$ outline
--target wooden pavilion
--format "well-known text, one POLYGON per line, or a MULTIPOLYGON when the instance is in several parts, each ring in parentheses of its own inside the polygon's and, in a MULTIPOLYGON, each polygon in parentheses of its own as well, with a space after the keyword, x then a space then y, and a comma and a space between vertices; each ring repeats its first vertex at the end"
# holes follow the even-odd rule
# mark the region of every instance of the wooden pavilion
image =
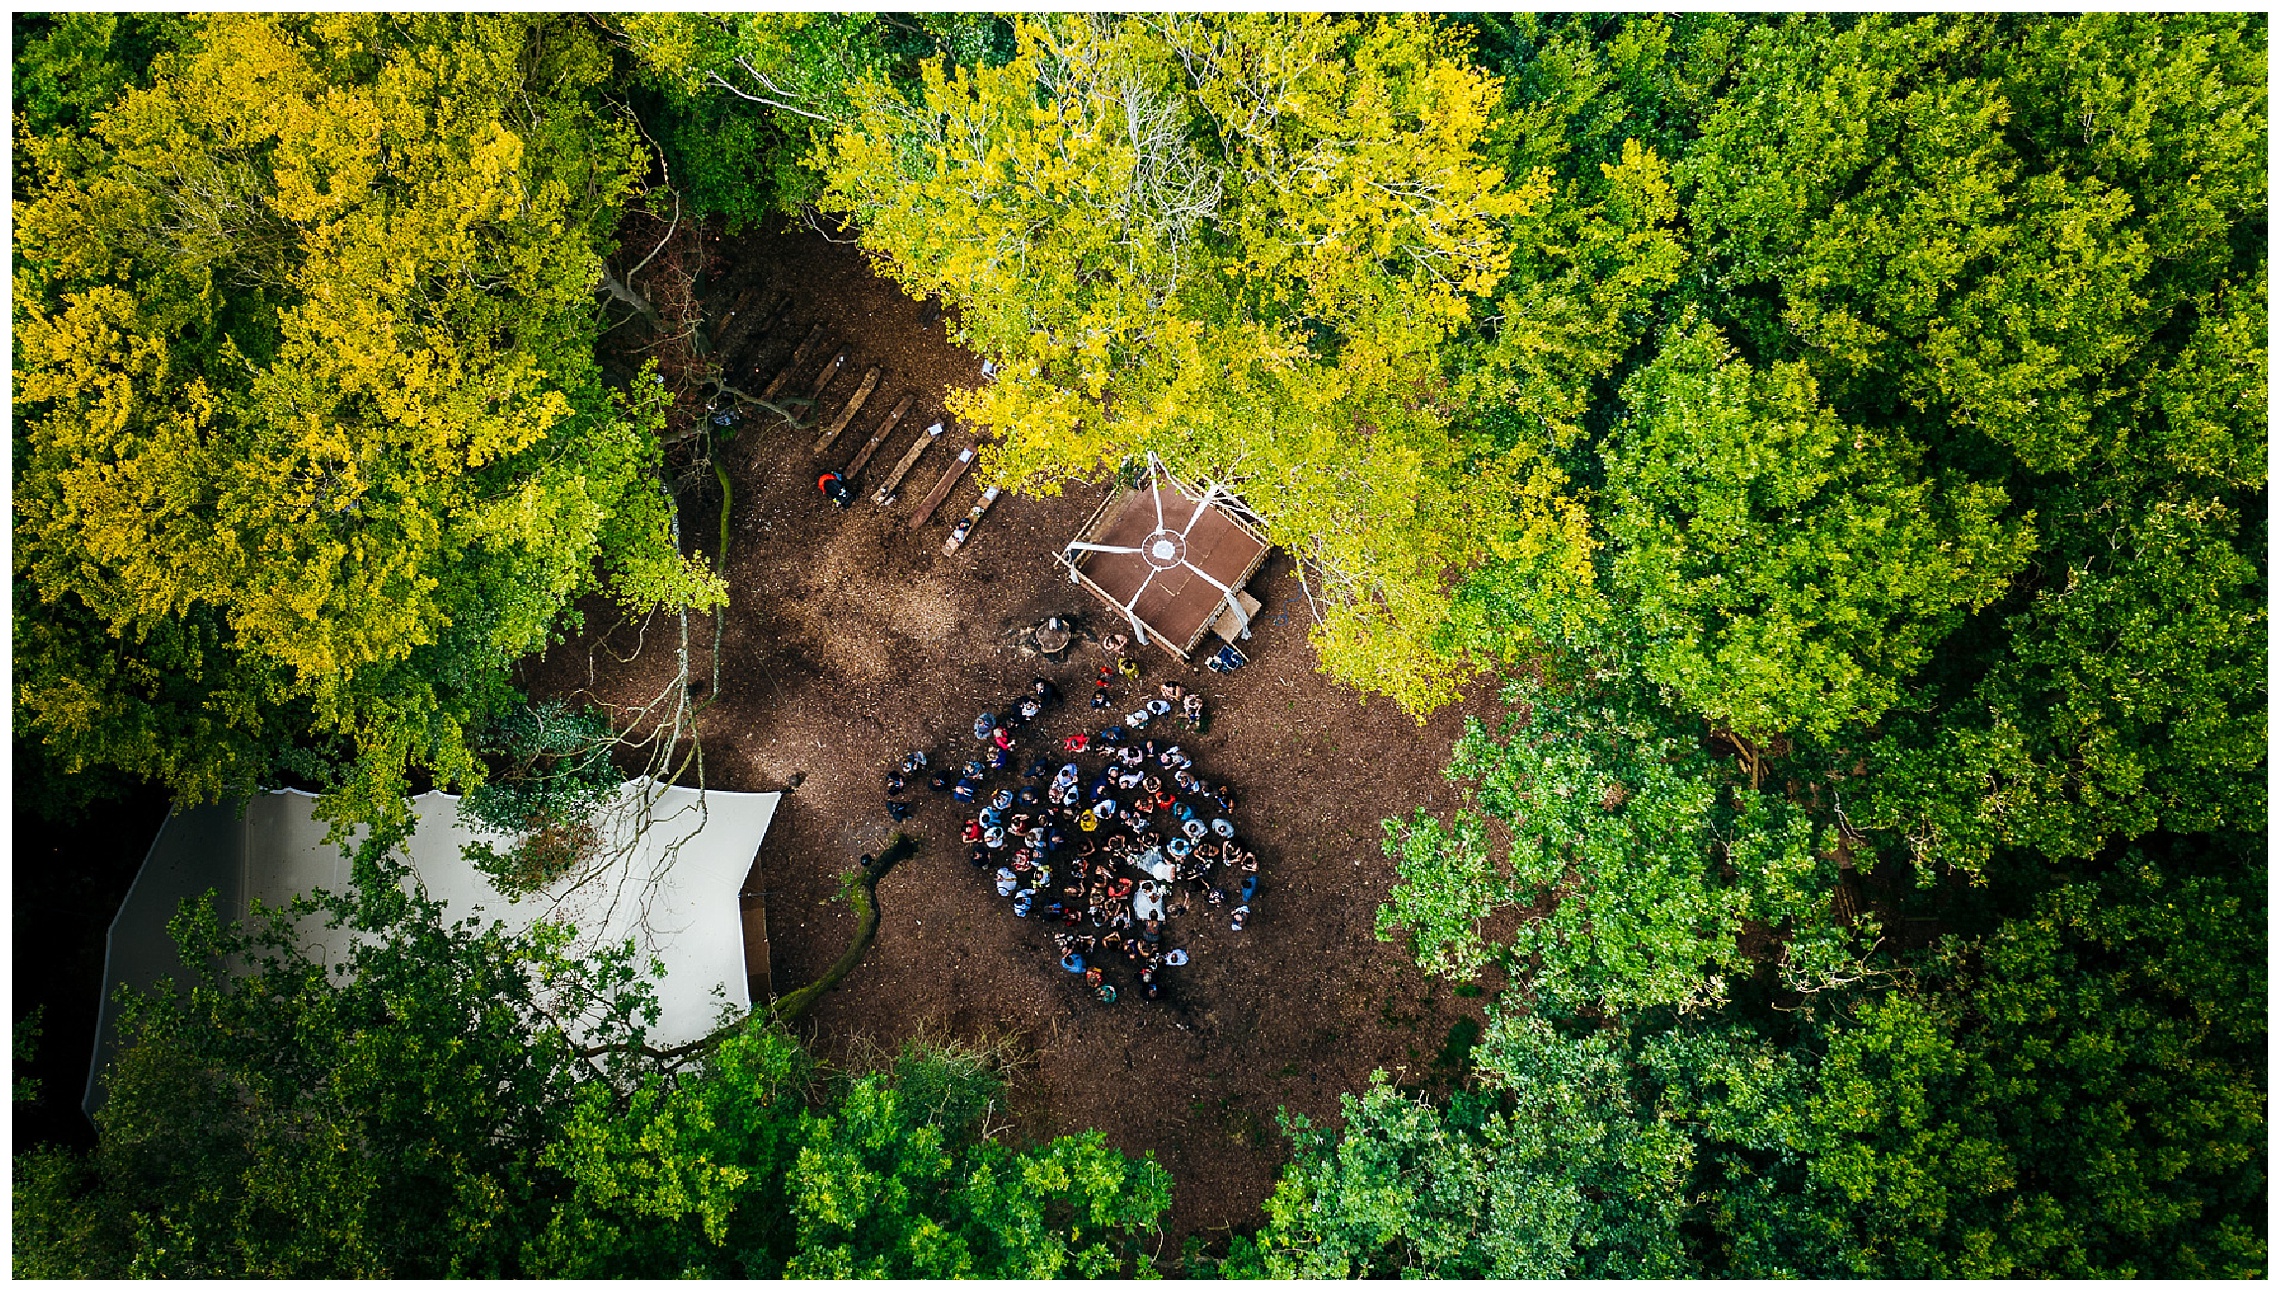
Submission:
POLYGON ((1110 493, 1058 557, 1072 579, 1112 606, 1131 626, 1138 643, 1153 643, 1186 660, 1208 632, 1216 629, 1229 640, 1245 635, 1260 603, 1243 589, 1265 560, 1270 544, 1240 512, 1233 496, 1215 482, 1200 489, 1181 483, 1150 453, 1147 476, 1139 487, 1110 493))

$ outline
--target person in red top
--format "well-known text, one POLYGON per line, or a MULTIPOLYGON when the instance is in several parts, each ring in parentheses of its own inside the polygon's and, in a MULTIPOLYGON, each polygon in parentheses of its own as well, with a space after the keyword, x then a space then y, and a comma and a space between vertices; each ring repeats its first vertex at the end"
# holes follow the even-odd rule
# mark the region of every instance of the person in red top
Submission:
POLYGON ((818 488, 828 498, 841 509, 847 508, 853 502, 853 495, 841 477, 835 472, 824 472, 818 479, 818 488))

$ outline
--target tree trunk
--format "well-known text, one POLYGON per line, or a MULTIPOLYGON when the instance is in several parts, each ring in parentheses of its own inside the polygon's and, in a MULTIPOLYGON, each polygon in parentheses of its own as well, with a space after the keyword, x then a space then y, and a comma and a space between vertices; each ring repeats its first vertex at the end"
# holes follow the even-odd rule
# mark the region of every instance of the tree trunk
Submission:
POLYGON ((605 266, 599 288, 632 308, 654 327, 661 326, 660 318, 654 306, 645 296, 620 279, 605 266))
POLYGON ((789 1026, 812 1007, 816 1001, 854 970, 875 939, 881 919, 876 896, 876 885, 896 862, 916 852, 916 842, 898 830, 889 845, 862 873, 852 879, 847 896, 858 914, 858 928, 851 946, 819 979, 775 1001, 772 1011, 778 1022, 789 1026))

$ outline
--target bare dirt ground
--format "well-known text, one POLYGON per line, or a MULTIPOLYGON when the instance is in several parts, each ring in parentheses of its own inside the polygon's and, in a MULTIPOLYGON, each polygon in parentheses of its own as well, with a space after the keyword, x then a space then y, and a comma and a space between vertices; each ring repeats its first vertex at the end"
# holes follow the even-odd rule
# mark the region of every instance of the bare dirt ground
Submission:
MULTIPOLYGON (((1287 1154, 1277 1109, 1334 1122, 1340 1092, 1361 1088, 1374 1068, 1426 1087, 1450 1078, 1444 1047, 1480 1006, 1419 975, 1402 948, 1375 940, 1373 915, 1394 874, 1379 846, 1381 819, 1452 801, 1440 771, 1473 700, 1418 723, 1319 676, 1306 635, 1310 617, 1287 555, 1275 554, 1250 587, 1263 602, 1246 668, 1224 678, 1152 648, 1136 650, 1144 675, 1115 689, 1119 713, 1168 677, 1206 694, 1213 713, 1207 736, 1183 739, 1203 776, 1237 787, 1240 830, 1260 855, 1261 892, 1245 932, 1201 906, 1170 930, 1194 961, 1169 973, 1166 999, 1101 1005, 1059 967, 1041 923, 1017 918, 964 856, 958 804, 914 786, 921 850, 879 885, 883 928, 864 962, 804 1023, 819 1055, 845 1063, 918 1034, 980 1041, 1012 1035, 1024 1056, 1011 1089, 1016 1136, 1042 1138, 1096 1126, 1125 1151, 1154 1153, 1177 1181, 1162 1256, 1168 1263, 1191 1232, 1212 1241, 1253 1224, 1287 1154)), ((734 488, 720 690, 702 721, 707 783, 728 790, 787 790, 752 881, 766 895, 775 991, 810 981, 848 944, 855 920, 832 896, 856 857, 890 837, 881 781, 891 765, 915 747, 954 765, 975 753, 972 718, 1047 675, 1068 697, 1025 735, 1024 751, 1105 720, 1084 705, 1103 653, 1087 642, 1058 664, 1023 656, 1012 635, 1054 612, 1112 632, 1108 614, 1049 559, 1105 494, 1106 485, 1052 499, 1004 498, 955 556, 938 549, 978 492, 969 477, 917 532, 905 522, 969 433, 952 422, 888 507, 869 498, 919 428, 943 419, 946 389, 983 380, 978 359, 947 341, 944 323, 870 270, 856 249, 807 233, 766 231, 719 244, 730 271, 708 291, 708 311, 757 310, 786 291, 794 302, 782 322, 757 339, 724 329, 729 380, 747 390, 766 383, 817 321, 828 335, 789 385, 796 392, 842 347, 848 363, 819 404, 830 415, 872 364, 884 368, 878 390, 828 454, 812 453, 815 434, 747 423, 723 454, 734 488), (818 472, 843 466, 906 391, 915 405, 854 484, 859 501, 842 513, 816 491, 818 472)), ((537 691, 562 695, 588 687, 602 700, 631 701, 670 677, 667 645, 654 627, 642 655, 623 665, 585 640, 558 648, 528 676, 537 691)), ((717 485, 684 494, 683 533, 708 548, 717 529, 717 485)), ((696 667, 709 672, 710 625, 698 622, 696 667)), ((622 654, 635 636, 621 627, 608 640, 622 654)))

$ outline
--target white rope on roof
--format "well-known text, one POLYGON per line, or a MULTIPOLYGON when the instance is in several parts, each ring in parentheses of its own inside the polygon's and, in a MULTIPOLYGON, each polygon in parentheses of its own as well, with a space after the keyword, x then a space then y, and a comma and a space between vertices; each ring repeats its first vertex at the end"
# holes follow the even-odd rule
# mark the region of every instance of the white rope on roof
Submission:
POLYGON ((1162 493, 1167 486, 1184 496, 1188 494, 1153 451, 1146 452, 1150 494, 1156 516, 1156 526, 1137 547, 1113 546, 1073 540, 1064 546, 1062 557, 1074 580, 1078 573, 1071 553, 1089 552, 1113 555, 1138 555, 1149 568, 1130 598, 1120 605, 1132 626, 1139 644, 1148 644, 1149 632, 1134 608, 1139 597, 1149 588, 1157 574, 1184 568, 1218 590, 1241 630, 1248 630, 1251 622, 1232 589, 1187 559, 1187 537, 1220 497, 1233 498, 1217 481, 1209 482, 1186 524, 1176 532, 1165 522, 1162 493))
POLYGON ((1190 533, 1209 508, 1214 500, 1222 491, 1220 486, 1215 482, 1211 482, 1186 526, 1181 532, 1183 538, 1190 533))

